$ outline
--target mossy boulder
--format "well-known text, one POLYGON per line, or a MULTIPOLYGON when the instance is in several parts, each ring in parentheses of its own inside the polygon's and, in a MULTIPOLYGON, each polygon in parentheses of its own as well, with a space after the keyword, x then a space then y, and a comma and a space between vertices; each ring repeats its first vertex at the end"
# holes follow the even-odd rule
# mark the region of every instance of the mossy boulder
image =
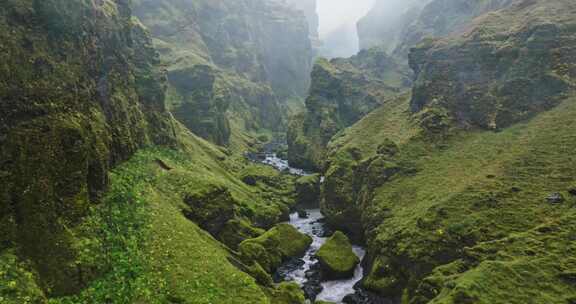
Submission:
POLYGON ((240 255, 245 263, 258 262, 267 272, 271 273, 285 261, 290 258, 302 256, 306 251, 312 242, 312 238, 309 236, 300 232, 295 228, 288 224, 279 224, 262 235, 256 238, 246 240, 240 243, 239 248, 240 255))
POLYGON ((337 230, 321 247, 316 254, 317 257, 321 266, 323 279, 327 280, 346 279, 353 276, 356 267, 360 261, 359 259, 353 251, 352 246, 347 236, 343 233, 337 230))
POLYGON ((237 249, 239 244, 246 239, 255 238, 265 233, 265 230, 258 228, 252 226, 248 221, 240 219, 232 219, 226 223, 218 235, 218 239, 226 245, 235 250, 237 249))
POLYGON ((305 176, 299 178, 295 181, 296 197, 296 204, 301 207, 318 207, 320 198, 320 187, 321 185, 320 180, 321 178, 319 174, 315 174, 311 175, 305 176))
POLYGON ((214 236, 218 235, 229 221, 235 217, 235 206, 237 203, 227 188, 219 185, 208 185, 203 188, 201 188, 194 192, 186 193, 183 200, 188 207, 184 211, 184 215, 191 220, 195 222, 202 228, 214 236))
POLYGON ((280 183, 279 173, 277 170, 269 166, 263 165, 250 165, 243 169, 240 173, 240 179, 246 184, 250 186, 256 186, 260 182, 268 186, 276 187, 280 187, 281 181, 280 183))
POLYGON ((283 282, 278 285, 275 289, 271 291, 271 302, 275 304, 305 304, 306 300, 302 291, 300 287, 297 283, 291 282, 283 282))

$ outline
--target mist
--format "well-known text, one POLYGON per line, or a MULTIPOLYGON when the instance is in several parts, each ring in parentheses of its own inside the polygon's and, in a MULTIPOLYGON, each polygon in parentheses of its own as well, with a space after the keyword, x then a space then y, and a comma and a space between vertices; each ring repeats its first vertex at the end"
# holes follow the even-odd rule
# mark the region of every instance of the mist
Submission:
POLYGON ((319 31, 320 39, 325 43, 321 51, 321 55, 327 57, 348 57, 357 53, 359 49, 359 42, 356 27, 356 23, 367 14, 374 4, 375 0, 318 0, 318 6, 317 10, 320 21, 319 31))

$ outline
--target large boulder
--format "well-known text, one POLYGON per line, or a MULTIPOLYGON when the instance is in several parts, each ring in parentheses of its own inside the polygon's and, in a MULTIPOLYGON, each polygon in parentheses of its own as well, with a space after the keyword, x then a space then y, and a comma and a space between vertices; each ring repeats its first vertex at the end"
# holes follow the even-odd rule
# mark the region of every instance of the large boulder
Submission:
POLYGON ((346 279, 354 276, 354 271, 360 260, 352 250, 352 246, 347 236, 338 230, 318 251, 316 254, 322 269, 323 278, 326 280, 346 279))
POLYGON ((309 236, 300 232, 295 228, 288 224, 279 224, 259 237, 243 241, 239 246, 239 251, 242 258, 245 263, 258 262, 267 272, 271 273, 285 261, 291 258, 302 256, 306 251, 312 242, 312 238, 309 236))
POLYGON ((276 287, 271 293, 272 303, 279 304, 302 304, 306 303, 304 295, 298 284, 294 282, 283 282, 276 287))
POLYGON ((207 231, 214 236, 217 236, 229 220, 234 219, 235 201, 228 189, 222 186, 216 185, 210 185, 195 192, 186 194, 184 198, 184 202, 189 208, 183 211, 185 216, 196 223, 203 229, 207 231))
POLYGON ((305 207, 317 207, 319 203, 320 195, 320 174, 315 174, 313 175, 303 176, 296 180, 295 184, 296 192, 296 202, 298 206, 305 207))
POLYGON ((218 235, 218 239, 226 245, 233 249, 237 249, 239 244, 244 240, 257 237, 265 233, 265 230, 259 228, 253 227, 250 223, 245 220, 237 219, 232 219, 225 224, 223 228, 218 235))

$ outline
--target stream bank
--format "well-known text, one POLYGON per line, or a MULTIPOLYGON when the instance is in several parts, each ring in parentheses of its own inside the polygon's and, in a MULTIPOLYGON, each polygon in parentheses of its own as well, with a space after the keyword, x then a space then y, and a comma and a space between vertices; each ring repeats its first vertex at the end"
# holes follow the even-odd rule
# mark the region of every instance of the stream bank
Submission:
MULTIPOLYGON (((303 257, 290 260, 279 268, 274 276, 275 282, 292 281, 297 283, 302 287, 307 299, 314 301, 324 301, 333 303, 358 304, 381 304, 388 303, 377 300, 359 287, 364 274, 364 263, 359 263, 350 279, 322 281, 320 266, 315 254, 334 232, 326 223, 319 208, 307 208, 291 213, 289 223, 303 233, 312 237, 313 242, 303 257)), ((290 167, 287 160, 281 158, 271 151, 247 155, 249 159, 271 166, 280 171, 287 172, 294 175, 304 176, 310 174, 303 170, 290 167)), ((355 255, 363 262, 366 253, 365 248, 353 244, 352 249, 355 255)))

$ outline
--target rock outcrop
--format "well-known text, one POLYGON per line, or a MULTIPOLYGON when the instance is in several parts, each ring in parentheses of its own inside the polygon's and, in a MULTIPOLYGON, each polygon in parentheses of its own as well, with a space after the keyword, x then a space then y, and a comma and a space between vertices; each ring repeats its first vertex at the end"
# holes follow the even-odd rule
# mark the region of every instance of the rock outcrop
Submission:
POLYGON ((239 251, 243 260, 248 264, 257 263, 265 270, 269 273, 273 272, 280 266, 282 262, 288 259, 302 256, 306 251, 312 242, 312 238, 309 236, 300 232, 295 228, 288 224, 279 224, 259 237, 243 241, 239 246, 239 251))
POLYGON ((299 177, 295 182, 296 200, 296 205, 302 208, 316 208, 319 204, 321 188, 321 176, 317 174, 299 177))
POLYGON ((320 248, 316 254, 317 257, 321 266, 322 276, 323 280, 330 280, 347 279, 353 276, 356 267, 360 261, 353 251, 352 246, 346 235, 339 231, 336 231, 320 248))
POLYGON ((433 1, 424 8, 421 17, 426 15, 437 30, 435 39, 415 39, 410 48, 410 64, 417 76, 411 93, 387 102, 336 136, 328 144, 322 208, 329 222, 342 222, 342 217, 355 219, 346 229, 362 232, 368 244, 367 263, 368 274, 363 282, 363 287, 393 301, 404 300, 412 304, 435 303, 482 303, 569 302, 576 297, 576 291, 568 279, 573 267, 565 262, 571 255, 566 236, 576 228, 568 224, 574 217, 568 193, 576 173, 565 169, 575 161, 565 153, 576 148, 573 131, 576 97, 574 93, 575 68, 572 54, 576 45, 574 20, 576 5, 572 0, 518 1, 459 1, 460 5, 446 1, 433 1), (546 203, 552 193, 559 193, 565 201, 559 204, 546 203), (543 281, 555 288, 542 288, 543 281), (563 147, 554 152, 549 147, 563 147))
POLYGON ((314 54, 311 42, 308 22, 303 11, 280 1, 195 0, 173 1, 140 0, 135 2, 135 13, 150 30, 168 70, 168 79, 171 86, 169 104, 176 117, 195 133, 220 145, 228 144, 231 133, 230 123, 244 130, 256 130, 260 128, 279 130, 285 127, 286 101, 291 98, 303 98, 309 85, 309 75, 314 54))
POLYGON ((477 20, 460 34, 435 41, 430 40, 422 43, 410 52, 410 64, 416 74, 411 104, 412 112, 421 113, 433 111, 447 115, 447 119, 463 127, 478 127, 497 130, 533 116, 556 105, 576 86, 574 80, 576 64, 571 55, 575 52, 576 47, 573 43, 576 33, 573 29, 573 15, 562 10, 570 10, 570 5, 561 1, 550 1, 546 4, 539 1, 529 2, 520 1, 505 9, 485 15, 477 20), (553 22, 547 16, 557 17, 553 22))
POLYGON ((174 142, 174 131, 164 100, 165 76, 159 69, 159 58, 142 26, 132 18, 131 11, 126 1, 84 1, 70 0, 16 1, 8 0, 0 4, 0 131, 0 251, 12 247, 16 248, 19 256, 32 262, 42 288, 55 296, 77 292, 85 283, 81 275, 82 264, 74 264, 78 254, 73 245, 75 238, 73 230, 80 223, 92 204, 98 202, 108 185, 107 170, 131 156, 138 148, 153 144, 169 144, 174 142))
POLYGON ((324 164, 325 147, 332 137, 341 130, 355 123, 368 113, 379 106, 388 98, 402 91, 410 82, 404 70, 381 49, 375 48, 368 50, 363 50, 359 54, 348 59, 334 59, 330 61, 323 59, 317 60, 312 73, 312 82, 304 113, 294 118, 288 130, 289 159, 291 166, 314 170, 321 170, 324 164))
POLYGON ((367 49, 375 47, 382 47, 387 53, 392 54, 395 50, 403 41, 406 28, 418 17, 422 9, 431 0, 378 0, 366 16, 361 19, 357 24, 359 41, 361 49, 367 49))

